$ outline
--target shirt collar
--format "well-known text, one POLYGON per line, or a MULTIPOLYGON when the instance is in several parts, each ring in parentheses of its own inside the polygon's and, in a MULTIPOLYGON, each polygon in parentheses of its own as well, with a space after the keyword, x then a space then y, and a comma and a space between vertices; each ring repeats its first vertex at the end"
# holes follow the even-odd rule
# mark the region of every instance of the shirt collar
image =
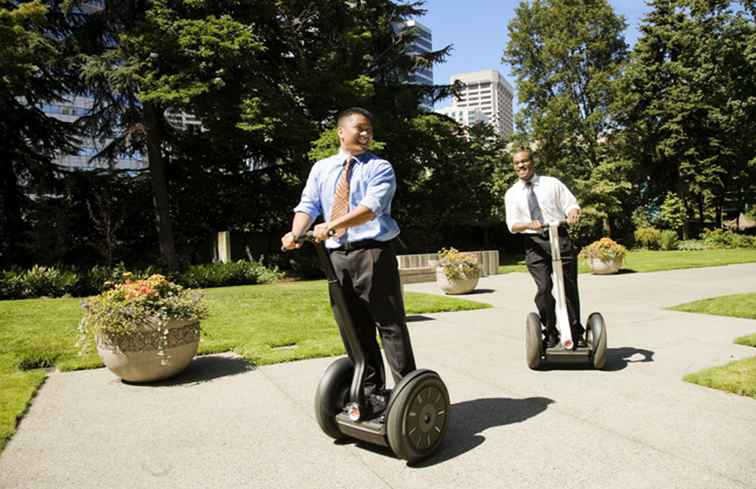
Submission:
MULTIPOLYGON (((352 156, 340 149, 336 156, 337 159, 340 165, 343 165, 347 158, 352 156)), ((351 158, 359 162, 365 162, 369 157, 369 150, 351 158)))
MULTIPOLYGON (((530 182, 532 182, 533 186, 537 186, 539 183, 539 179, 540 177, 535 172, 531 178, 530 182)), ((526 182, 525 182, 518 178, 518 185, 519 183, 521 189, 525 189, 526 187, 526 182)))

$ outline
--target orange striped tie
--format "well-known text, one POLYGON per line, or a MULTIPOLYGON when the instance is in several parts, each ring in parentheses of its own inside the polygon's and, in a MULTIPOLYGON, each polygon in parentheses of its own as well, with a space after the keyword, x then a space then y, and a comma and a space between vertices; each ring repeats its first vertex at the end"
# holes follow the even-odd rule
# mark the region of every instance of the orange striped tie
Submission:
MULTIPOLYGON (((352 158, 348 158, 345 162, 344 167, 336 186, 330 220, 332 221, 347 214, 349 211, 349 172, 352 158)), ((336 231, 335 236, 337 238, 341 236, 345 233, 345 229, 343 228, 336 231)))

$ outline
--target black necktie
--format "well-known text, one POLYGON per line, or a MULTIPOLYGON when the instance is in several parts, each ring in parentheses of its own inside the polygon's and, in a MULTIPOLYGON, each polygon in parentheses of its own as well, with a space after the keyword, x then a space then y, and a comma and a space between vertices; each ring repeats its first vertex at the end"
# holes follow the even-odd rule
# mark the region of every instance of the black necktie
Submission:
POLYGON ((534 192, 532 182, 528 181, 526 185, 528 191, 528 195, 527 197, 530 214, 532 220, 536 220, 545 225, 541 209, 538 202, 537 198, 534 192))

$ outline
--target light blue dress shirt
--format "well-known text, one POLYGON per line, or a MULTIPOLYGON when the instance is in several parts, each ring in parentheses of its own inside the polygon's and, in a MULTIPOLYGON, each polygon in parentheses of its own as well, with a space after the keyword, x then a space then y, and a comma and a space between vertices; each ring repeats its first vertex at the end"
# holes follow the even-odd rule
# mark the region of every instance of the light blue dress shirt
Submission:
MULTIPOLYGON (((399 235, 399 226, 390 214, 392 200, 396 190, 396 180, 394 170, 390 163, 369 152, 354 157, 350 170, 349 201, 351 210, 362 204, 372 211, 376 218, 364 224, 350 228, 338 239, 332 238, 326 241, 327 248, 336 248, 346 243, 371 239, 381 241, 387 241, 399 235)), ((337 183, 345 167, 347 154, 341 153, 316 162, 311 170, 299 204, 294 208, 294 212, 302 212, 307 214, 314 220, 323 215, 326 219, 330 218, 337 183)))

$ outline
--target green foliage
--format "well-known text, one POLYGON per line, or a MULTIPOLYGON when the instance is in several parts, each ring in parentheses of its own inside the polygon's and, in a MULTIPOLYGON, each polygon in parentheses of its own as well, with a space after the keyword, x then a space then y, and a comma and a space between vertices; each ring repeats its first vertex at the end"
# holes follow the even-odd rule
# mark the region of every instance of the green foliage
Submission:
POLYGON ((661 231, 652 227, 647 228, 640 228, 635 230, 634 235, 635 242, 645 249, 660 249, 661 231))
POLYGON ((468 253, 463 253, 452 247, 453 248, 442 248, 438 253, 438 265, 443 269, 445 277, 450 281, 461 280, 478 276, 480 272, 480 267, 476 255, 468 253))
POLYGON ((659 243, 660 249, 665 251, 677 249, 678 239, 678 235, 676 231, 670 230, 662 230, 660 234, 659 243))
POLYGON ((707 247, 703 240, 682 240, 677 243, 677 249, 684 251, 698 251, 707 249, 707 247))
POLYGON ((10 270, 2 272, 0 279, 0 299, 9 298, 52 297, 57 297, 72 292, 77 282, 77 274, 56 268, 35 265, 31 269, 23 271, 10 270))
POLYGON ((2 1, 0 6, 0 110, 2 117, 0 124, 0 228, 0 267, 28 262, 28 253, 23 247, 25 242, 24 235, 30 229, 25 210, 32 203, 29 194, 43 195, 51 191, 56 168, 53 162, 57 152, 70 152, 78 130, 73 124, 47 115, 39 109, 41 104, 58 102, 70 93, 80 90, 75 44, 69 40, 69 35, 78 31, 58 9, 50 9, 41 1, 14 2, 2 1))
POLYGON ((659 220, 667 227, 675 231, 678 231, 682 229, 686 219, 687 213, 683 200, 676 194, 672 192, 668 192, 665 197, 661 207, 659 220))
POLYGON ((627 152, 633 156, 645 178, 644 193, 645 200, 662 199, 672 191, 687 205, 674 202, 665 217, 670 226, 679 226, 681 213, 688 220, 695 218, 702 224, 712 217, 720 224, 724 201, 728 199, 740 209, 744 209, 753 190, 754 174, 753 156, 756 152, 756 141, 752 136, 756 130, 756 100, 753 96, 753 80, 756 76, 756 63, 753 56, 756 41, 753 11, 743 8, 749 2, 684 0, 655 0, 640 26, 641 34, 620 84, 614 113, 617 122, 622 125, 628 145, 627 152))
POLYGON ((743 248, 756 247, 756 238, 735 233, 731 231, 727 231, 720 229, 716 229, 712 230, 706 230, 701 234, 701 238, 707 247, 712 249, 727 248, 743 248))
POLYGON ((537 171, 557 176, 572 188, 582 205, 593 207, 595 215, 604 221, 604 227, 611 233, 612 222, 622 216, 633 192, 633 161, 616 150, 623 135, 614 136, 609 109, 615 97, 613 86, 627 58, 627 48, 622 35, 625 25, 606 0, 592 1, 545 0, 534 2, 521 2, 508 28, 509 42, 505 49, 503 60, 511 65, 517 80, 520 107, 517 140, 538 141, 537 171))
POLYGON ((262 261, 248 261, 240 260, 235 262, 223 263, 216 263, 191 266, 177 277, 178 282, 192 288, 204 288, 237 285, 268 283, 278 280, 284 276, 275 267, 271 269, 264 266, 262 261))
MULTIPOLYGON (((28 270, 19 270, 13 269, 0 272, 0 299, 16 299, 37 297, 86 296, 99 294, 128 279, 145 279, 157 272, 153 267, 128 272, 125 266, 121 263, 113 267, 97 266, 77 271, 63 268, 35 266, 28 270)), ((189 266, 175 276, 174 281, 181 286, 192 288, 202 288, 267 283, 281 279, 284 275, 275 267, 267 267, 260 261, 247 261, 243 260, 227 263, 215 263, 189 266)))

